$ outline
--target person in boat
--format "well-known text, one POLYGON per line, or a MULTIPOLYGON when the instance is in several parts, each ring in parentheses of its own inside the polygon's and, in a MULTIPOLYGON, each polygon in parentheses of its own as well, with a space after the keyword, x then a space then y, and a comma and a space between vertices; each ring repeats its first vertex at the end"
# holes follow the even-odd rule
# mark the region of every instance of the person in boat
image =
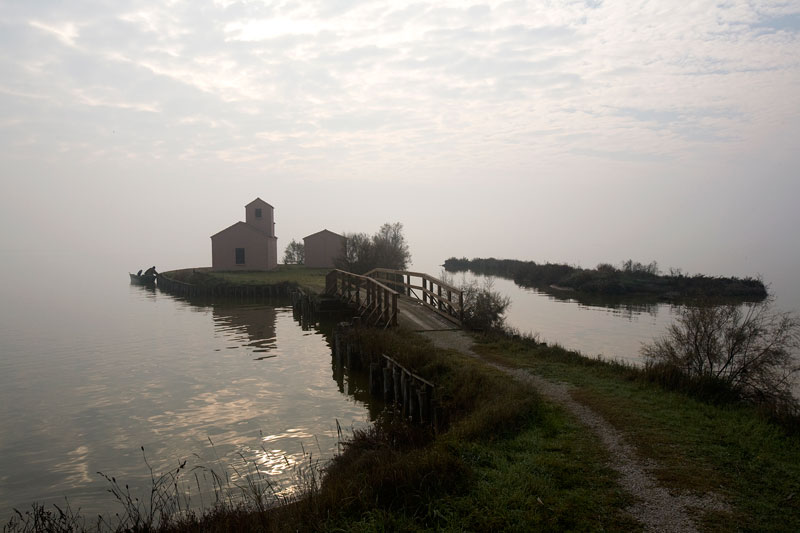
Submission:
POLYGON ((157 275, 156 268, 155 266, 152 266, 145 271, 144 275, 147 276, 153 275, 153 276, 157 275))

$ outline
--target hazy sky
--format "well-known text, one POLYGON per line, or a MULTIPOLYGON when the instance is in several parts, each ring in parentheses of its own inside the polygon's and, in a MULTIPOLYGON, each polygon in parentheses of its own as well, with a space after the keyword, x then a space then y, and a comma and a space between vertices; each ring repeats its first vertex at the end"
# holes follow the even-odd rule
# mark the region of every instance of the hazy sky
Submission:
POLYGON ((800 268, 800 1, 613 1, 483 2, 213 1, 120 2, 0 0, 0 252, 7 254, 54 249, 106 256, 142 257, 140 263, 174 267, 210 264, 210 235, 244 217, 244 205, 258 196, 275 206, 280 253, 289 241, 320 230, 374 232, 384 221, 403 221, 416 264, 427 268, 452 255, 508 257, 593 264, 629 258, 715 274, 752 274, 800 268))

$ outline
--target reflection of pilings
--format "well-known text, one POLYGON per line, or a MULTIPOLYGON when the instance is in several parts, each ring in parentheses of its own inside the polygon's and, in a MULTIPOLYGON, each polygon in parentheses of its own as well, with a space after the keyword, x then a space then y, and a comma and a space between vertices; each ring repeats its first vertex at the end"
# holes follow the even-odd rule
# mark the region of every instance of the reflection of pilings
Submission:
POLYGON ((297 289, 291 292, 293 312, 294 318, 298 320, 303 330, 307 330, 312 325, 316 323, 317 309, 316 303, 310 296, 300 289, 297 289))
POLYGON ((344 321, 338 325, 334 333, 333 352, 335 367, 341 367, 344 361, 349 371, 361 366, 369 369, 368 389, 370 394, 376 397, 381 397, 387 402, 393 403, 403 417, 416 423, 431 425, 434 429, 438 430, 442 421, 441 410, 437 403, 435 395, 435 385, 412 372, 390 357, 382 354, 378 357, 372 357, 368 354, 363 353, 359 346, 350 341, 348 334, 353 325, 344 321))

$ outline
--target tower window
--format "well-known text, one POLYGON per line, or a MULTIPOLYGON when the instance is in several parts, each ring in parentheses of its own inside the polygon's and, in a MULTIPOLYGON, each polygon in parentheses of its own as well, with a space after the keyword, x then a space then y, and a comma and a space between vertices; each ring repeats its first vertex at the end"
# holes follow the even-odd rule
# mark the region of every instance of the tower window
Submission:
POLYGON ((235 251, 235 261, 237 265, 241 265, 245 264, 245 248, 236 248, 235 251))
POLYGON ((261 218, 262 216, 262 209, 260 208, 256 208, 255 211, 255 217, 257 218, 261 218))

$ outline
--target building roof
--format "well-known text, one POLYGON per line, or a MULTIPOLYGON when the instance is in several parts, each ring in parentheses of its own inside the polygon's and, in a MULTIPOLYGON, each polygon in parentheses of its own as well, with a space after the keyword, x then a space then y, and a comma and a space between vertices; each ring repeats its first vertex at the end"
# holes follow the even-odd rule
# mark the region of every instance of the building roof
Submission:
POLYGON ((239 221, 228 227, 222 230, 211 236, 212 239, 235 228, 240 227, 246 228, 251 231, 265 237, 270 238, 277 238, 263 231, 252 225, 244 222, 239 221))
POLYGON ((258 197, 244 206, 248 207, 253 204, 258 203, 265 205, 273 209, 274 209, 274 207, 268 203, 258 197))
POLYGON ((307 236, 303 238, 304 240, 308 238, 318 236, 326 233, 328 234, 335 235, 333 236, 344 238, 344 236, 338 234, 326 229, 324 229, 320 231, 307 236))

